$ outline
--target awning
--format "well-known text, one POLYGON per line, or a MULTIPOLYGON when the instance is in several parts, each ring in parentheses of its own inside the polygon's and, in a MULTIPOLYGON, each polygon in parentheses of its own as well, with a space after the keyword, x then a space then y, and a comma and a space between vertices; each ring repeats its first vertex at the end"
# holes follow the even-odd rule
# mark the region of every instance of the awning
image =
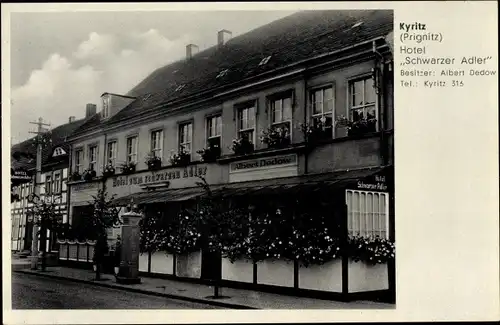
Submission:
MULTIPOLYGON (((322 193, 329 190, 340 189, 355 183, 359 180, 384 172, 384 170, 391 167, 378 167, 374 168, 368 168, 333 172, 318 174, 311 174, 299 176, 261 180, 215 185, 210 186, 213 195, 219 197, 264 196, 278 193, 282 195, 299 195, 302 193, 314 194, 315 192, 322 193)), ((185 201, 203 196, 205 193, 204 189, 200 187, 190 187, 192 188, 174 189, 165 189, 132 194, 114 200, 115 205, 128 205, 133 198, 134 204, 141 204, 185 201)))
POLYGON ((134 204, 146 204, 150 203, 173 202, 186 201, 201 196, 205 191, 201 188, 195 187, 197 188, 171 189, 167 189, 154 191, 150 191, 131 194, 123 197, 118 198, 113 200, 113 204, 120 206, 125 206, 131 203, 132 199, 134 204))

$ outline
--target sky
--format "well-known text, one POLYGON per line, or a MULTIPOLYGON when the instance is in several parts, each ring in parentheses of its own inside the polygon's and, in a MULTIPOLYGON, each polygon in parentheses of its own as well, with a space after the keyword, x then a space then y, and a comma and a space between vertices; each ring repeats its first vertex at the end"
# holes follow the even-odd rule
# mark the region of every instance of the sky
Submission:
POLYGON ((86 103, 96 103, 99 109, 100 95, 105 92, 126 93, 154 70, 185 56, 185 46, 190 43, 198 45, 200 51, 216 44, 218 31, 225 28, 233 33, 233 37, 293 13, 292 11, 245 11, 179 12, 168 11, 140 12, 52 12, 12 13, 10 38, 11 56, 11 143, 14 144, 33 136, 28 132, 36 127, 28 123, 41 117, 53 127, 66 123, 71 115, 79 119, 84 117, 86 103))

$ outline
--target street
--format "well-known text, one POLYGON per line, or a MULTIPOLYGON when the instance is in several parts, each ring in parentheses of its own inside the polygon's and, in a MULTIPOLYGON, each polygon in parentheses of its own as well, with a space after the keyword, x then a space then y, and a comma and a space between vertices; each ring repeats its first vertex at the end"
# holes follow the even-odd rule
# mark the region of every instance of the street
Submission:
POLYGON ((39 276, 26 274, 12 273, 12 309, 221 309, 219 307, 160 297, 120 290, 61 280, 47 278, 39 276))

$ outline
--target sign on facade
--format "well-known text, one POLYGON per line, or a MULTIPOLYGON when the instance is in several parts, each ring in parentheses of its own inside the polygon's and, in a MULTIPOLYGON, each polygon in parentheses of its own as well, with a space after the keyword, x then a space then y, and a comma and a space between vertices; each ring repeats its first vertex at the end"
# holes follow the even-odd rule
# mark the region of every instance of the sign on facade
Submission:
POLYGON ((236 182, 252 180, 276 178, 279 177, 289 177, 298 175, 298 159, 296 154, 289 154, 291 155, 286 155, 253 159, 251 160, 234 162, 230 164, 230 182, 236 182))

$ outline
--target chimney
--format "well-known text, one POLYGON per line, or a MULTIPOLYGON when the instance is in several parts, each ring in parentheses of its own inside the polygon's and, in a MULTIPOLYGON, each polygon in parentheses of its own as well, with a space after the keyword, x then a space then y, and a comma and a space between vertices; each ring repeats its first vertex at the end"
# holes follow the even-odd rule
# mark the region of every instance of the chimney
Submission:
POLYGON ((75 120, 75 116, 70 116, 69 119, 69 123, 73 123, 75 120))
POLYGON ((219 47, 224 45, 230 40, 232 36, 232 32, 229 31, 224 29, 218 32, 218 38, 217 36, 218 41, 217 43, 219 47))
POLYGON ((96 105, 94 104, 90 104, 90 103, 86 105, 86 112, 85 117, 87 118, 92 116, 96 114, 96 105))
POLYGON ((194 44, 188 44, 186 47, 186 59, 191 59, 198 51, 198 46, 194 44))

